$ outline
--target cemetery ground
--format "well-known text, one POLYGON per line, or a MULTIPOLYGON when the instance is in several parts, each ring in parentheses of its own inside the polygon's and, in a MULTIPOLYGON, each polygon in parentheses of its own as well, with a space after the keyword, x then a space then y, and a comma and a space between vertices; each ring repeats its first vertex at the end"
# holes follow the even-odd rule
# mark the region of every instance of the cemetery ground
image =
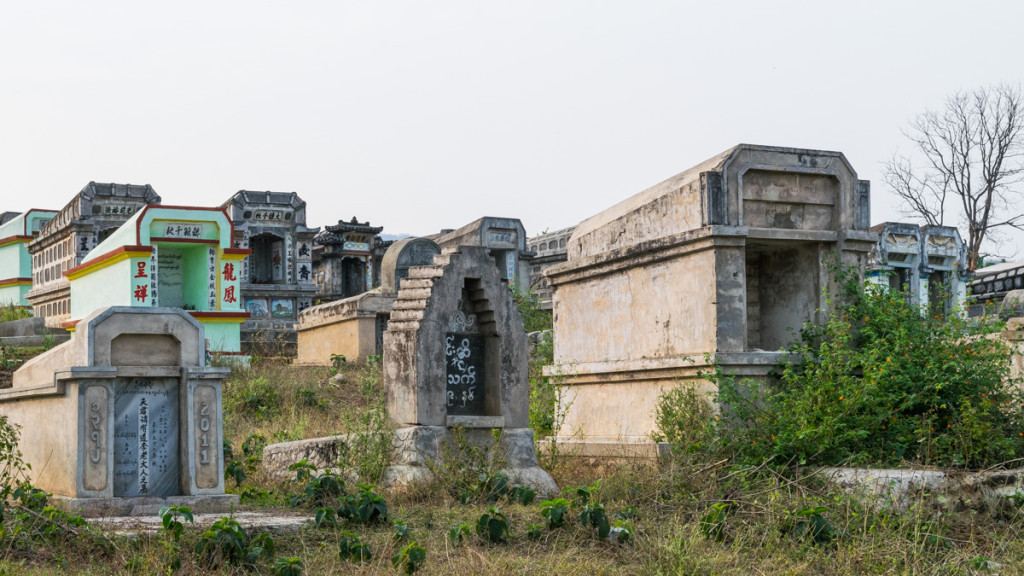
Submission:
MULTIPOLYGON (((437 481, 396 493, 356 483, 375 484, 384 468, 391 429, 383 413, 384 395, 379 362, 359 367, 338 361, 337 369, 299 367, 268 360, 235 371, 224 390, 225 436, 230 442, 228 491, 241 496, 241 510, 305 517, 309 522, 301 529, 260 536, 257 530, 238 531, 229 519, 199 527, 174 510, 167 513, 160 531, 124 535, 71 519, 43 506, 37 493, 16 493, 5 508, 0 553, 0 574, 202 574, 214 572, 236 574, 496 574, 1019 574, 1024 566, 1024 521, 1018 497, 994 507, 981 502, 919 493, 901 510, 871 498, 851 496, 824 483, 812 468, 734 461, 711 451, 684 447, 663 461, 593 461, 541 447, 541 463, 563 488, 563 495, 546 500, 504 487, 494 454, 470 450, 435 470, 437 481), (298 465, 284 477, 273 476, 260 459, 263 444, 340 434, 349 434, 349 450, 342 450, 332 476, 298 465), (600 537, 598 532, 616 525, 628 532, 621 543, 600 537)), ((545 401, 553 390, 534 381, 534 426, 542 427, 545 401)))

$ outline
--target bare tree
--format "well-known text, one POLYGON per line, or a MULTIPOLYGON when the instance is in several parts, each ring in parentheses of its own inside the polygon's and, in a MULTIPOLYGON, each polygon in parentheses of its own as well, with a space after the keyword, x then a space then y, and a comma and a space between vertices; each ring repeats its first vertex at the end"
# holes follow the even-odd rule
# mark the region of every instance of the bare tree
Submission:
POLYGON ((897 153, 884 165, 883 179, 905 203, 904 213, 919 216, 929 225, 944 225, 948 214, 955 214, 967 230, 968 267, 971 271, 977 267, 981 247, 991 231, 1003 226, 1024 230, 1024 192, 1018 187, 1024 175, 1024 110, 1019 87, 1002 84, 969 92, 959 92, 947 98, 942 112, 927 111, 916 118, 903 134, 914 143, 923 160, 923 165, 915 166, 912 158, 897 153))

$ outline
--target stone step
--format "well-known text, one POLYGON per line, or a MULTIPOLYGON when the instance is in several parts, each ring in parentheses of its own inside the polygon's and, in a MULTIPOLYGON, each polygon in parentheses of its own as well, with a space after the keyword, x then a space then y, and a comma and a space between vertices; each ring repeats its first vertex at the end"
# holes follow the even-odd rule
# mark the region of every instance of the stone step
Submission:
POLYGON ((401 290, 401 301, 406 301, 412 299, 422 300, 424 301, 431 296, 432 290, 430 287, 418 288, 410 287, 406 287, 404 281, 401 290))
POLYGON ((414 298, 408 299, 397 299, 392 306, 392 311, 403 310, 408 310, 423 309, 426 305, 426 299, 414 298))
POLYGON ((418 323, 424 316, 422 309, 410 310, 394 310, 393 308, 388 325, 388 330, 395 330, 399 329, 398 323, 418 323))
POLYGON ((393 320, 389 321, 388 330, 395 333, 406 331, 415 330, 419 328, 419 322, 414 320, 404 321, 399 321, 393 320))
POLYGON ((431 288, 434 283, 434 278, 405 278, 401 280, 400 290, 404 290, 408 288, 431 288))
MULTIPOLYGON (((409 274, 408 278, 415 279, 431 279, 440 277, 443 273, 443 266, 433 265, 435 266, 425 266, 413 267, 409 269, 409 274)), ((404 283, 407 280, 403 280, 404 283)))

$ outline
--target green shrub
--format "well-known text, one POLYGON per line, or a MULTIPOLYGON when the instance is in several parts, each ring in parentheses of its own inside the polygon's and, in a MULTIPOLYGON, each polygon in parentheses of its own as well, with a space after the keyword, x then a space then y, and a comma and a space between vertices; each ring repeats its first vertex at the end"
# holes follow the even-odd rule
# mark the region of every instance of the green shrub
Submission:
POLYGON ((570 503, 566 498, 558 498, 551 500, 547 500, 540 503, 541 509, 541 514, 545 520, 545 524, 548 529, 558 528, 564 525, 566 515, 569 509, 570 503))
POLYGON ((15 305, 11 303, 8 303, 0 306, 0 323, 8 322, 30 318, 32 317, 32 313, 30 309, 25 307, 15 305))
POLYGON ((345 486, 344 481, 329 469, 320 475, 312 476, 306 485, 302 494, 291 497, 292 506, 304 505, 319 508, 335 503, 338 498, 345 495, 345 486))
POLYGON ((301 559, 297 557, 292 557, 288 558, 279 558, 275 563, 271 572, 273 576, 301 576, 303 573, 304 565, 301 559))
POLYGON ((261 372, 254 370, 239 371, 240 376, 224 388, 224 411, 259 420, 267 420, 273 418, 280 410, 280 400, 278 390, 270 380, 261 372))
POLYGON ((229 517, 223 517, 212 524, 210 528, 201 535, 196 550, 201 565, 208 570, 219 570, 224 564, 253 568, 260 558, 268 559, 274 556, 275 544, 271 536, 264 533, 249 540, 239 522, 229 517))
POLYGON ((421 568, 426 556, 425 550, 414 542, 410 542, 407 546, 391 558, 392 565, 397 569, 400 569, 407 574, 413 574, 421 568))
POLYGON ((691 453, 706 449, 713 440, 715 431, 714 420, 715 415, 709 395, 701 392, 694 384, 685 383, 667 391, 659 397, 655 413, 656 431, 651 438, 657 442, 668 442, 674 452, 691 453))
POLYGON ((551 312, 540 308, 540 300, 537 294, 533 290, 529 289, 523 290, 517 283, 513 282, 510 286, 513 298, 522 317, 526 333, 547 330, 551 330, 553 325, 551 312))
POLYGON ((353 522, 364 524, 371 524, 388 520, 388 508, 385 500, 373 491, 375 485, 365 484, 358 484, 359 492, 345 496, 342 500, 341 505, 337 510, 339 516, 353 522))
POLYGON ((476 531, 478 536, 491 543, 503 543, 507 541, 510 533, 511 523, 509 519, 494 506, 490 506, 487 512, 480 516, 476 524, 476 531))
MULTIPOLYGON (((736 379, 720 371, 705 376, 719 387, 717 399, 724 412, 720 420, 715 420, 715 441, 744 461, 759 464, 770 458, 777 464, 852 465, 896 466, 904 463, 975 468, 989 466, 1024 456, 1024 399, 1016 383, 1008 383, 1010 351, 1006 344, 991 336, 999 326, 965 321, 959 311, 922 317, 922 310, 907 302, 905 294, 874 285, 862 286, 849 271, 838 270, 835 284, 843 287, 841 301, 826 293, 831 308, 823 325, 805 325, 798 340, 790 347, 773 385, 736 379)), ((673 431, 671 424, 661 431, 667 436, 673 431)), ((685 434, 679 432, 677 442, 687 442, 685 434)))
POLYGON ((468 524, 460 524, 454 526, 448 531, 447 536, 448 540, 453 546, 463 541, 465 537, 471 533, 468 524))
POLYGON ((340 533, 339 542, 339 558, 342 560, 348 560, 362 563, 371 561, 372 555, 369 547, 361 541, 355 533, 348 531, 344 531, 340 533))

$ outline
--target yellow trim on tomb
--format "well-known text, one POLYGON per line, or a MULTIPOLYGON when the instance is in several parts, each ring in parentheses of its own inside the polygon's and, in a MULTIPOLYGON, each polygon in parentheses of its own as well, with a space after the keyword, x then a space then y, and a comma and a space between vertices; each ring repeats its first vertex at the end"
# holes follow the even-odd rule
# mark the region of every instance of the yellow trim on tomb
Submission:
POLYGON ((65 272, 65 276, 70 280, 76 279, 107 267, 122 261, 133 258, 150 258, 152 254, 151 251, 124 251, 102 259, 91 264, 82 266, 73 272, 65 272))

